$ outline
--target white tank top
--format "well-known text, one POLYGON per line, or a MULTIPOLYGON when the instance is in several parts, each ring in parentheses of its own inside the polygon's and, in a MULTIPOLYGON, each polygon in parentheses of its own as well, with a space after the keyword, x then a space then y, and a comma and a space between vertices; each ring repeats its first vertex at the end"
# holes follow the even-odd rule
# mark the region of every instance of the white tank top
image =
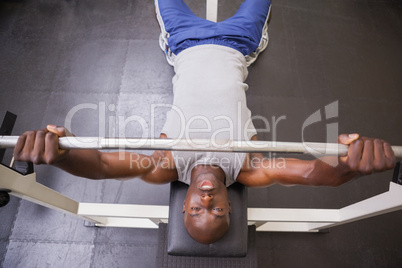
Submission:
MULTIPOLYGON (((248 74, 245 58, 241 53, 234 49, 224 46, 208 44, 192 47, 183 51, 176 57, 174 66, 175 74, 172 81, 173 85, 174 96, 172 109, 167 113, 167 119, 162 131, 168 138, 177 139, 186 139, 193 148, 205 148, 218 145, 224 147, 228 140, 250 140, 256 131, 251 121, 251 113, 246 104, 245 91, 249 88, 244 82, 248 74), (193 144, 192 139, 209 139, 207 144, 193 144)), ((216 165, 222 168, 225 174, 226 187, 235 182, 245 158, 245 153, 203 152, 205 151, 193 152, 174 151, 172 152, 180 181, 190 184, 192 169, 196 166, 202 164, 216 165)))

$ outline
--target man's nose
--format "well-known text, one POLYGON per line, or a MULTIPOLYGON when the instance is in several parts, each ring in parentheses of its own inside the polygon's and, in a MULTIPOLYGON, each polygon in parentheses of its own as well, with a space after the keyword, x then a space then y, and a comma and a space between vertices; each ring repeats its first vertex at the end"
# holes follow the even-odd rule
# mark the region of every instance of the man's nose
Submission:
POLYGON ((210 205, 210 204, 214 197, 212 196, 214 195, 208 194, 202 194, 201 197, 201 202, 203 202, 206 206, 210 205))

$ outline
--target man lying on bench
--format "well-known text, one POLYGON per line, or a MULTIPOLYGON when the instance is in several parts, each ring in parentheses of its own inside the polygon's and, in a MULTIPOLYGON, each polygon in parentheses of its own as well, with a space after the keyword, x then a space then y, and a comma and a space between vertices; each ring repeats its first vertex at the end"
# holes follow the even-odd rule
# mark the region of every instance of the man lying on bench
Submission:
MULTIPOLYGON (((263 187, 276 183, 287 185, 337 186, 359 176, 392 168, 395 164, 395 157, 389 144, 379 139, 363 138, 356 134, 339 136, 339 143, 350 145, 347 157, 325 157, 309 161, 293 159, 283 159, 279 162, 272 159, 266 159, 259 153, 192 152, 155 151, 151 156, 126 152, 122 158, 120 152, 109 153, 92 150, 59 150, 58 137, 66 136, 66 129, 49 124, 46 129, 24 133, 19 139, 14 151, 15 160, 34 162, 36 164, 51 164, 75 175, 93 179, 120 178, 131 178, 138 177, 147 182, 157 184, 173 182, 177 180, 189 184, 188 192, 183 204, 184 221, 187 231, 192 238, 201 243, 208 244, 220 239, 228 229, 231 207, 226 188, 236 181, 250 187, 263 187)), ((246 104, 245 92, 248 87, 244 82, 248 74, 247 67, 267 45, 266 25, 271 3, 267 0, 246 0, 234 16, 222 22, 216 23, 204 20, 195 16, 182 0, 155 1, 158 21, 162 32, 160 40, 161 46, 165 51, 169 62, 174 65, 176 74, 173 79, 174 99, 172 109, 167 115, 167 119, 160 138, 180 139, 185 137, 194 148, 204 148, 212 145, 224 147, 227 140, 256 140, 256 131, 251 121, 251 114, 246 104), (193 144, 193 139, 209 139, 210 144, 193 144)))

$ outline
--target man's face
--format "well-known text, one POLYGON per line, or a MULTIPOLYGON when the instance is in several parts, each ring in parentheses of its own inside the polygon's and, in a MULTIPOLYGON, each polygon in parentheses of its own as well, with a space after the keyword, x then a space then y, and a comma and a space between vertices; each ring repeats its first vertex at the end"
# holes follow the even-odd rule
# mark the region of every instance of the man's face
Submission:
POLYGON ((185 226, 190 236, 197 241, 201 243, 208 244, 214 242, 223 236, 228 229, 230 221, 229 215, 231 212, 230 202, 228 199, 228 194, 225 185, 212 174, 210 173, 205 173, 200 175, 191 182, 183 205, 184 221, 185 226))

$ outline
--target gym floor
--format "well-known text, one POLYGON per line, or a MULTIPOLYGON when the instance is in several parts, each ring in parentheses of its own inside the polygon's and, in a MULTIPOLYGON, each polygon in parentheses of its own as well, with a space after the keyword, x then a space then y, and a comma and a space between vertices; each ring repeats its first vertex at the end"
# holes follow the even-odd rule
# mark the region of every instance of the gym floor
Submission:
MULTIPOLYGON (((159 28, 155 19, 153 0, 0 0, 0 89, 0 120, 7 110, 19 115, 12 135, 18 135, 28 130, 44 128, 46 124, 67 125, 77 136, 158 136, 165 120, 166 108, 160 105, 172 103, 173 95, 171 81, 174 71, 167 63, 158 45, 159 28)), ((257 117, 255 123, 260 130, 259 140, 298 141, 326 141, 328 125, 338 126, 339 133, 357 133, 386 140, 395 145, 401 145, 402 126, 400 122, 402 90, 402 0, 347 0, 275 0, 269 27, 270 41, 268 48, 249 69, 247 98, 252 114, 266 117, 268 124, 257 117), (323 120, 303 129, 303 122, 317 110, 322 110, 323 120), (326 120, 324 112, 327 104, 338 105, 338 115, 326 120)), ((157 230, 85 227, 83 220, 13 197, 8 205, 0 209, 0 267, 154 267, 157 253, 157 230)), ((402 210, 332 228, 326 234, 282 233, 257 233, 258 267, 400 267, 402 260, 402 210)), ((277 186, 260 189, 249 189, 249 207, 290 208, 339 208, 386 191, 393 171, 363 177, 336 188, 285 187, 277 186)), ((80 202, 93 202, 168 205, 169 185, 160 186, 148 185, 138 180, 124 181, 93 181, 73 176, 50 166, 35 166, 39 182, 80 202)), ((219 0, 219 21, 233 15, 241 1, 219 0)), ((187 0, 188 4, 198 16, 205 17, 205 1, 187 0)), ((3 162, 9 163, 12 153, 9 149, 3 162)))

